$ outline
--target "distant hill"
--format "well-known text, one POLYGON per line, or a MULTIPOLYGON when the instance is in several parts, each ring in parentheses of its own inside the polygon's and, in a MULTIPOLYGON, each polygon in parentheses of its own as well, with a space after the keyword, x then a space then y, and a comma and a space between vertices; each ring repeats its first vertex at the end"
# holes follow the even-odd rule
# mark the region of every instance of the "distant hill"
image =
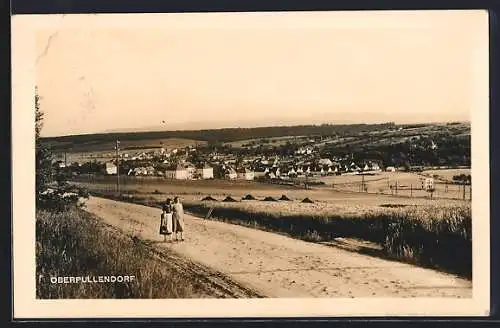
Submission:
POLYGON ((335 135, 344 136, 355 135, 359 133, 392 129, 401 129, 419 128, 436 124, 445 125, 452 125, 459 124, 459 131, 462 124, 470 127, 469 123, 463 123, 455 122, 449 123, 403 124, 397 125, 392 122, 377 124, 334 124, 288 126, 280 126, 245 128, 233 128, 198 130, 158 131, 134 132, 104 133, 41 138, 42 142, 48 145, 55 151, 89 151, 112 150, 116 140, 120 140, 120 149, 155 148, 180 148, 191 145, 227 143, 260 138, 275 138, 287 136, 328 136, 335 135))
POLYGON ((316 125, 260 127, 252 128, 234 128, 179 131, 160 131, 107 133, 76 135, 42 138, 41 140, 55 150, 98 150, 104 146, 107 149, 112 149, 115 140, 120 140, 122 148, 125 144, 148 145, 152 144, 160 148, 160 141, 173 138, 180 139, 188 139, 192 143, 220 143, 259 138, 289 136, 301 136, 324 135, 353 133, 365 131, 365 132, 383 129, 394 128, 397 126, 392 122, 379 124, 348 124, 334 125, 330 124, 316 125))

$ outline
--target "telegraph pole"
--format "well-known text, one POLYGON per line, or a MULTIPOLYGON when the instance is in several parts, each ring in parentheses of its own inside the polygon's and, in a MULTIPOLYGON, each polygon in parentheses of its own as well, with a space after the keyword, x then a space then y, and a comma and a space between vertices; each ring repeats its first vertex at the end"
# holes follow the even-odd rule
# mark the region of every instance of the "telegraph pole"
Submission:
POLYGON ((116 140, 116 147, 115 145, 116 153, 116 157, 117 175, 117 191, 119 194, 120 190, 120 178, 119 165, 119 149, 120 141, 118 140, 116 140))
POLYGON ((463 200, 465 200, 465 188, 466 184, 465 179, 462 184, 463 184, 463 200))

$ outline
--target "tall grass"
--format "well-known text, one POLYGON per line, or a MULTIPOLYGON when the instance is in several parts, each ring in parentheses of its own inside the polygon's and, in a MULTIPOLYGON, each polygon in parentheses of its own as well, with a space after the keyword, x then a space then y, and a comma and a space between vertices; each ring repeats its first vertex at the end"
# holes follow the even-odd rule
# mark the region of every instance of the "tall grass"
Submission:
MULTIPOLYGON (((400 208, 381 207, 377 210, 342 212, 327 212, 313 209, 309 212, 286 213, 273 206, 264 207, 255 202, 255 207, 248 203, 226 203, 209 201, 207 202, 185 202, 184 206, 187 211, 203 217, 213 208, 211 218, 235 224, 286 234, 292 237, 315 242, 330 241, 338 237, 355 238, 373 242, 382 246, 384 255, 390 258, 397 259, 458 274, 467 278, 472 278, 472 218, 470 206, 407 206, 400 208)), ((160 206, 160 202, 155 197, 117 195, 112 193, 92 193, 99 196, 151 206, 160 206)))
POLYGON ((179 298, 200 297, 203 293, 203 286, 197 283, 196 278, 180 270, 164 259, 160 259, 145 245, 104 225, 101 221, 82 210, 75 207, 64 212, 57 213, 38 210, 36 216, 36 270, 37 276, 36 297, 42 299, 101 298, 179 298), (135 281, 126 283, 95 283, 61 284, 51 283, 50 277, 67 276, 103 276, 105 275, 135 275, 135 281))

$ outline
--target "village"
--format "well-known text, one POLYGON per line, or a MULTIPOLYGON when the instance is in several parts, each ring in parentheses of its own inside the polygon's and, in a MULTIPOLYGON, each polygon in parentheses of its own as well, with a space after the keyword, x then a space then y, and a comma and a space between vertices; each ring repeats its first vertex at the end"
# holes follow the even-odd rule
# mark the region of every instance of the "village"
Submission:
MULTIPOLYGON (((63 169, 75 176, 82 174, 105 175, 110 176, 114 175, 142 177, 157 177, 169 180, 198 180, 209 179, 287 181, 312 177, 317 177, 339 175, 375 174, 383 171, 388 172, 405 171, 411 169, 403 166, 384 166, 380 161, 372 160, 355 160, 350 156, 341 156, 322 157, 318 149, 312 146, 300 147, 290 156, 282 156, 278 155, 270 156, 263 155, 257 156, 239 156, 226 152, 209 152, 203 147, 188 146, 183 149, 176 148, 170 149, 161 148, 133 153, 129 152, 119 152, 117 156, 108 160, 69 163, 64 159, 55 160, 54 165, 59 169, 63 169)), ((413 166, 412 170, 418 169, 413 166)))

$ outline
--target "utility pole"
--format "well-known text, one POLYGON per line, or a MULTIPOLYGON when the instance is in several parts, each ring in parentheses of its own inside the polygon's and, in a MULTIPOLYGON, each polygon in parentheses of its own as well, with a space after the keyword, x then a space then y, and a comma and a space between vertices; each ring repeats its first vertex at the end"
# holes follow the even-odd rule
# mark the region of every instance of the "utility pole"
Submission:
POLYGON ((463 188, 463 200, 465 200, 465 186, 466 184, 465 179, 462 184, 463 186, 462 190, 463 188))
POLYGON ((118 140, 116 140, 116 147, 115 145, 116 153, 116 158, 117 176, 117 191, 119 194, 120 190, 120 178, 119 155, 119 149, 120 141, 118 140))
POLYGON ((410 186, 410 198, 412 198, 412 192, 413 188, 412 187, 412 183, 410 186))

